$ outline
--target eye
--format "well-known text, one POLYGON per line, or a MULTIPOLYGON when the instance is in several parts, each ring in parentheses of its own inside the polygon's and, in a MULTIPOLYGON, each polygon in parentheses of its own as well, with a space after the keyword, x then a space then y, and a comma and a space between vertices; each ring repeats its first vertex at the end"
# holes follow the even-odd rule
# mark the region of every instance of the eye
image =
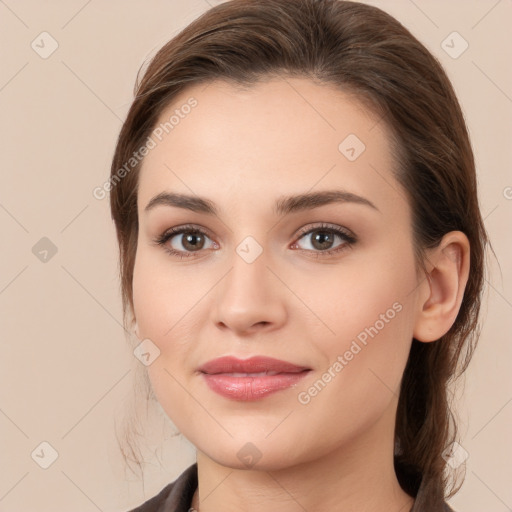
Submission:
POLYGON ((171 228, 165 232, 155 240, 156 244, 163 246, 166 251, 172 255, 182 258, 194 256, 193 253, 201 251, 208 248, 218 249, 219 247, 217 243, 211 240, 204 230, 194 226, 179 226, 181 227, 171 228), (211 246, 205 248, 206 240, 210 240, 211 246))
MULTIPOLYGON (((297 241, 290 247, 293 249, 298 249, 307 253, 313 254, 317 257, 329 256, 347 249, 357 242, 356 237, 348 230, 339 226, 334 226, 326 224, 322 224, 312 228, 300 230, 298 240, 310 238, 310 242, 306 244, 307 247, 301 247, 297 241), (337 238, 339 243, 333 246, 337 238)), ((199 227, 192 225, 185 225, 172 228, 166 231, 154 240, 156 244, 161 246, 171 255, 180 258, 194 257, 195 254, 207 249, 218 249, 219 245, 211 239, 205 230, 199 227), (211 242, 209 247, 206 245, 208 240, 211 242)))
POLYGON ((321 257, 334 254, 351 247, 358 240, 345 228, 324 224, 311 228, 305 232, 299 233, 299 240, 310 238, 309 242, 305 244, 307 247, 301 247, 297 241, 292 246, 293 249, 300 249, 311 253, 312 252, 321 257), (334 245, 337 238, 339 243, 334 245))

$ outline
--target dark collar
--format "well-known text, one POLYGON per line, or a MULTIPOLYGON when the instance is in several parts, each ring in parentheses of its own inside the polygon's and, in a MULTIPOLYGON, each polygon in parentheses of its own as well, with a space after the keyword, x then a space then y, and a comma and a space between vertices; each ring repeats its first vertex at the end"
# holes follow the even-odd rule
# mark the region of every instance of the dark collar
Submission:
MULTIPOLYGON (((191 508, 192 499, 198 485, 197 462, 190 466, 173 482, 167 485, 160 493, 144 503, 129 512, 194 512, 191 508)), ((454 512, 439 494, 431 490, 428 482, 422 481, 416 497, 414 505, 410 512, 454 512)))

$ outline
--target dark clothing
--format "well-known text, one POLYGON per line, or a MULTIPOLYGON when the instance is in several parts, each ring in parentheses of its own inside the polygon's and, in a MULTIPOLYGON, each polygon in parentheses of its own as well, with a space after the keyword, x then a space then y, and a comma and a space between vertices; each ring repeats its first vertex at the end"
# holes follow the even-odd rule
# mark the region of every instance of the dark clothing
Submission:
MULTIPOLYGON (((197 470, 197 462, 189 467, 173 482, 169 484, 164 488, 158 494, 130 512, 188 512, 191 507, 192 499, 198 485, 197 470)), ((418 491, 414 505, 410 512, 455 512, 447 504, 442 497, 434 497, 428 493, 426 486, 422 484, 418 491)))

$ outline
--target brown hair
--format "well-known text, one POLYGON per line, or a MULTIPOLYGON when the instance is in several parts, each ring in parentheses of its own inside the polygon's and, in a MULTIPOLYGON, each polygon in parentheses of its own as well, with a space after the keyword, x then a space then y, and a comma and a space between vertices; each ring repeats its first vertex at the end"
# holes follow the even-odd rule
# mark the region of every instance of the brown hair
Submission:
MULTIPOLYGON (((393 17, 373 6, 340 0, 232 0, 212 8, 190 24, 160 49, 135 87, 135 97, 119 136, 111 168, 111 178, 118 177, 118 171, 143 144, 154 128, 163 109, 189 85, 221 79, 246 87, 271 77, 297 76, 332 85, 355 95, 383 119, 390 131, 398 152, 396 175, 411 205, 418 267, 424 268, 424 249, 436 246, 447 231, 458 230, 464 232, 470 241, 470 273, 459 313, 449 332, 436 342, 424 343, 414 340, 402 380, 395 427, 395 469, 402 488, 414 497, 423 478, 429 494, 451 496, 457 491, 446 492, 448 481, 443 453, 456 437, 456 424, 450 407, 449 386, 466 368, 475 347, 479 332, 478 319, 484 275, 485 246, 488 242, 478 203, 474 159, 463 115, 451 84, 440 64, 418 40, 393 17)), ((132 280, 138 233, 137 204, 137 185, 139 165, 113 185, 110 197, 120 250, 120 270, 125 323, 129 312, 133 322, 132 280)))

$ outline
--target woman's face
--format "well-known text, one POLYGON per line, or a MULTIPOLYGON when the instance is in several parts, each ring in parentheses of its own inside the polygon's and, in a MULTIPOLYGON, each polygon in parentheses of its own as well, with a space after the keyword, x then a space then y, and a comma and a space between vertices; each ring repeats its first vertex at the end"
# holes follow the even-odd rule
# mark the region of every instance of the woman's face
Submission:
POLYGON ((139 235, 133 282, 134 306, 140 339, 149 339, 161 352, 147 368, 158 401, 179 430, 204 454, 223 465, 243 468, 258 461, 258 467, 274 469, 312 460, 342 450, 346 454, 375 442, 391 447, 400 381, 405 367, 420 305, 412 239, 411 214, 405 194, 391 172, 396 167, 386 127, 351 97, 333 88, 298 78, 263 82, 243 92, 221 81, 187 88, 162 114, 141 170, 138 194, 139 235), (288 362, 294 367, 257 365, 204 367, 205 363, 227 355, 241 360, 261 356, 288 362), (250 376, 266 369, 278 375, 250 376), (183 232, 164 236, 172 228, 183 228, 183 232), (170 194, 180 194, 190 199, 178 201, 170 194))

